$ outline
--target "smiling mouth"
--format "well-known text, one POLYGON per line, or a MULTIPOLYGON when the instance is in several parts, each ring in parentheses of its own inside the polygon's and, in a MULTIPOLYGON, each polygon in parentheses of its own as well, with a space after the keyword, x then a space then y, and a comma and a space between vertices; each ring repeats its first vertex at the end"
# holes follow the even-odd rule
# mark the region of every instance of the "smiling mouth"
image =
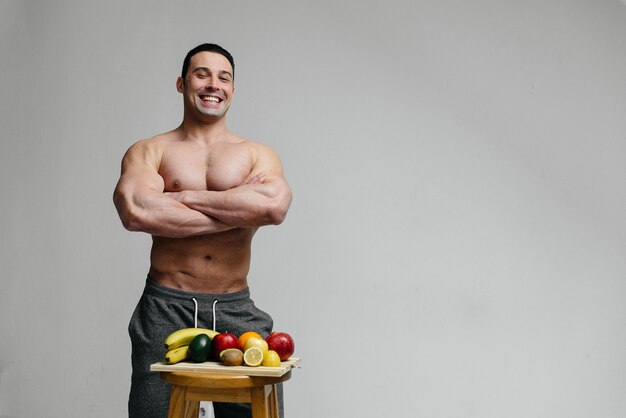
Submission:
POLYGON ((220 103, 224 100, 220 98, 215 96, 205 95, 199 95, 200 99, 204 102, 215 103, 220 103))

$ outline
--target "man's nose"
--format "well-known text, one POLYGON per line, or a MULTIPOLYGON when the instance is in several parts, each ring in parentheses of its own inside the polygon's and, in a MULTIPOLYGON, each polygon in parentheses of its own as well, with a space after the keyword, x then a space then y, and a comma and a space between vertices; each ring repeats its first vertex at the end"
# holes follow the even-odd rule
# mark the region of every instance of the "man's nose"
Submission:
POLYGON ((214 77, 208 77, 206 83, 206 87, 209 89, 217 89, 217 79, 214 77))

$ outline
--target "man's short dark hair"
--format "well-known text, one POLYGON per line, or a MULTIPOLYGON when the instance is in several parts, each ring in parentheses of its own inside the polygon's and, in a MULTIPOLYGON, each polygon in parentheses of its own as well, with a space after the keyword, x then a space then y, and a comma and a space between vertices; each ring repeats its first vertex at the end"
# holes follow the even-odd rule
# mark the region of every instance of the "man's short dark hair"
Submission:
POLYGON ((196 54, 200 52, 212 52, 220 54, 227 58, 231 65, 233 70, 233 79, 234 77, 234 71, 235 67, 234 60, 232 56, 227 50, 216 44, 208 43, 204 43, 190 50, 187 54, 184 60, 182 68, 181 76, 183 80, 185 79, 187 72, 189 68, 191 57, 196 54))

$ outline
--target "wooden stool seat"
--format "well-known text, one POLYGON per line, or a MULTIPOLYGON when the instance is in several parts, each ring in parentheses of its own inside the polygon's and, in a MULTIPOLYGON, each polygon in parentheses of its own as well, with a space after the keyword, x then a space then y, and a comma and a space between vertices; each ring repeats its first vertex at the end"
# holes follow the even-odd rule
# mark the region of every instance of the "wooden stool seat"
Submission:
POLYGON ((279 377, 257 376, 223 375, 207 372, 161 372, 161 378, 172 385, 168 418, 198 418, 200 401, 207 401, 245 403, 251 403, 252 418, 278 418, 278 403, 275 385, 290 379, 291 370, 279 377))

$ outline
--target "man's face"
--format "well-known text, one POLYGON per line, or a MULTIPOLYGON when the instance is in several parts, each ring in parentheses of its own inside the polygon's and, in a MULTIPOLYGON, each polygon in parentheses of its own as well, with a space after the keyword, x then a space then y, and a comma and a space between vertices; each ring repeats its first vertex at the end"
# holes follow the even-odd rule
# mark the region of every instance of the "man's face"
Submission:
POLYGON ((206 51, 195 54, 191 57, 188 71, 184 80, 179 77, 177 84, 178 91, 184 95, 185 108, 194 109, 198 114, 219 118, 225 115, 231 103, 234 92, 233 75, 233 70, 227 58, 220 54, 206 51))

